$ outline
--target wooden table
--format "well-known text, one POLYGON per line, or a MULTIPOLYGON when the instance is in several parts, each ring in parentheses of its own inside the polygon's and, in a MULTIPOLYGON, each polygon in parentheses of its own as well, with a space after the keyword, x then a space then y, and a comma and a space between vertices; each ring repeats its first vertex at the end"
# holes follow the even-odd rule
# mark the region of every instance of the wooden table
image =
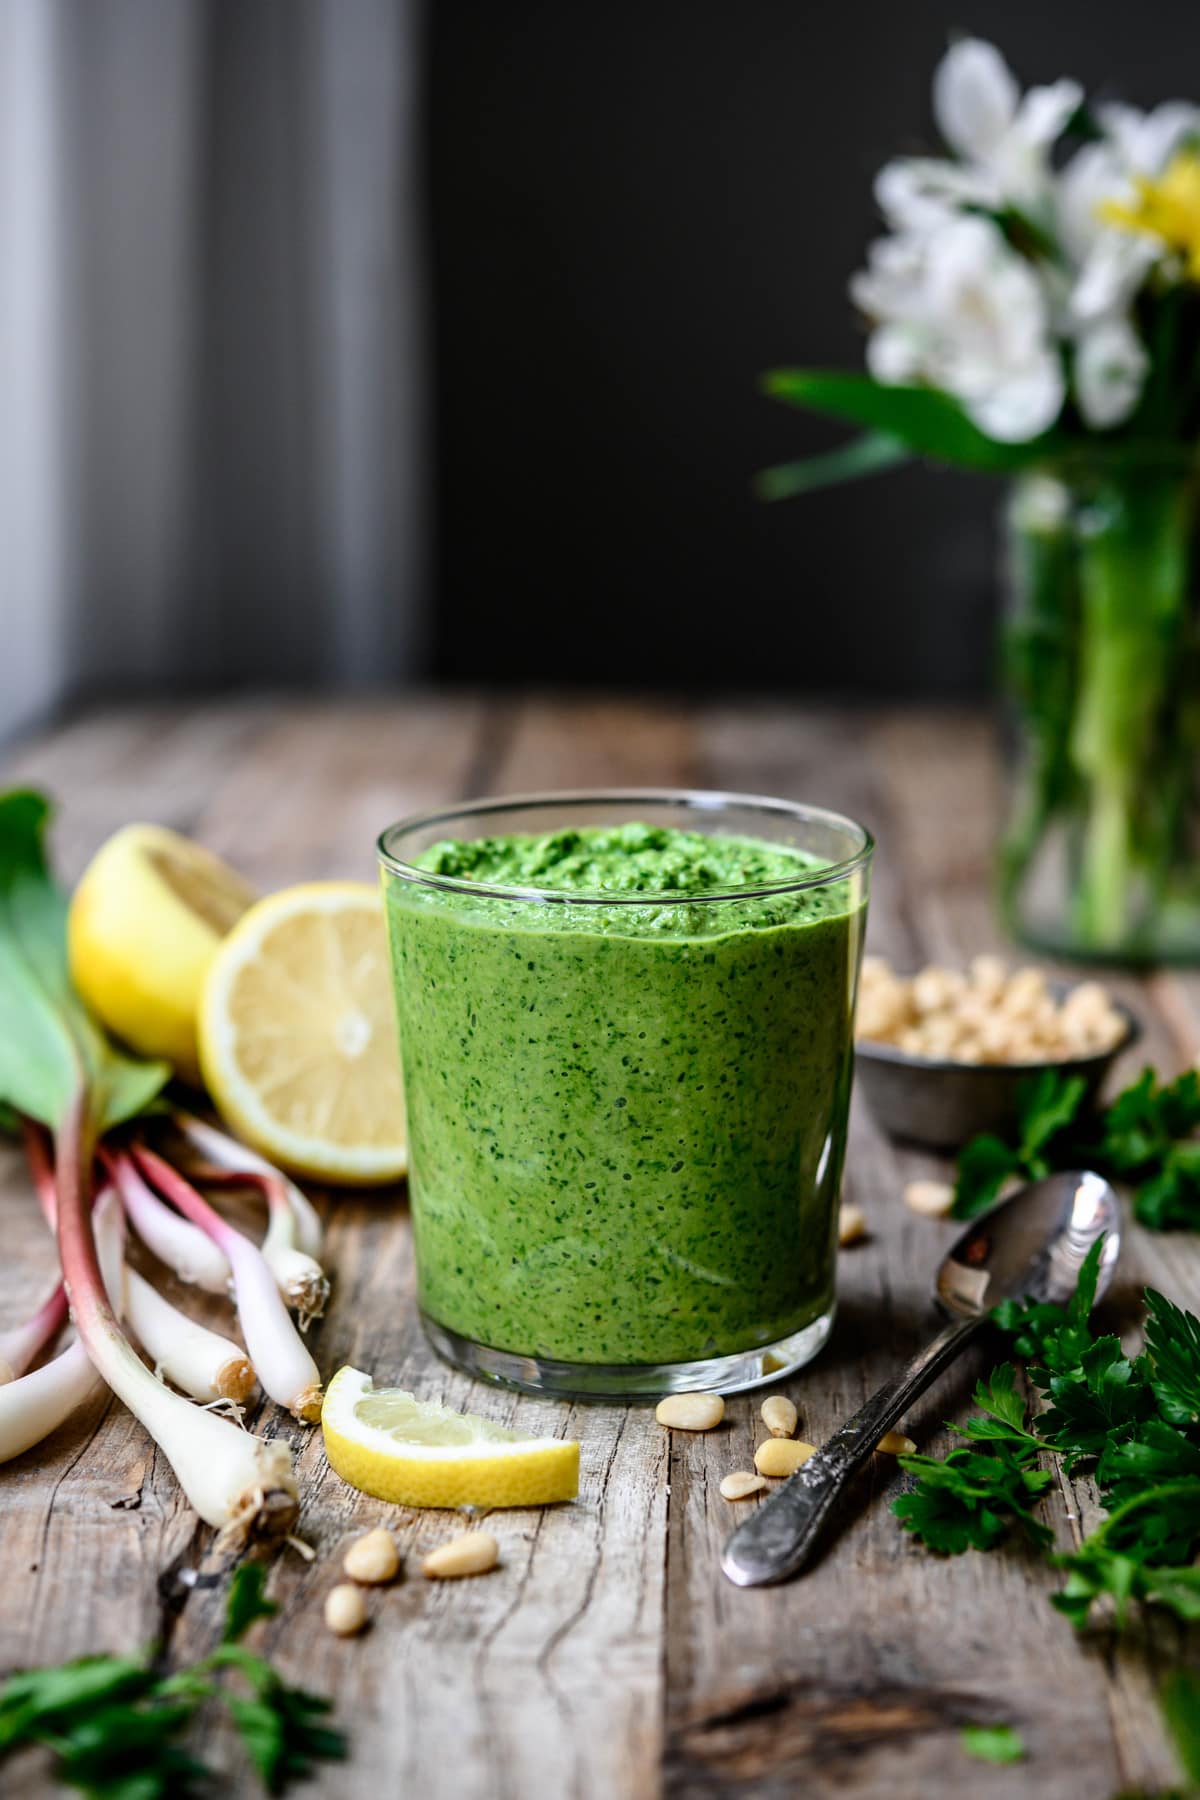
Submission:
MULTIPOLYGON (((1156 1673, 1179 1645, 1170 1627, 1146 1644, 1080 1643, 1048 1602, 1056 1577, 1018 1547, 942 1561, 903 1535, 888 1508, 901 1483, 893 1461, 877 1457, 839 1536, 815 1572, 784 1589, 737 1592, 718 1573, 718 1549, 738 1510, 718 1496, 719 1476, 752 1460, 760 1395, 732 1399, 725 1428, 707 1437, 668 1436, 645 1408, 549 1406, 471 1384, 433 1359, 416 1321, 404 1194, 319 1195, 337 1291, 313 1344, 325 1374, 350 1361, 383 1378, 538 1431, 568 1430, 582 1441, 581 1497, 570 1507, 497 1516, 504 1566, 485 1580, 443 1585, 410 1576, 376 1602, 370 1634, 349 1644, 328 1637, 319 1616, 345 1541, 380 1518, 395 1526, 410 1563, 455 1522, 362 1499, 327 1471, 319 1442, 267 1407, 260 1423, 296 1442, 313 1565, 283 1552, 270 1581, 284 1611, 260 1635, 288 1674, 332 1695, 352 1738, 353 1761, 312 1784, 313 1796, 595 1797, 670 1795, 1036 1796, 1092 1800, 1177 1779, 1153 1698, 1156 1673), (961 1725, 1011 1720, 1030 1748, 1021 1768, 991 1768, 963 1756, 961 1725)), ((145 817, 196 834, 265 888, 315 876, 373 876, 372 841, 381 825, 415 808, 465 795, 600 783, 696 784, 810 798, 862 817, 879 839, 870 945, 907 964, 933 956, 957 963, 998 941, 986 887, 998 799, 989 726, 982 718, 758 707, 489 701, 406 697, 354 707, 269 700, 96 712, 7 755, 3 778, 47 787, 61 802, 55 850, 68 878, 119 823, 145 817)), ((102 1400, 0 1474, 0 1669, 165 1640, 173 1661, 204 1654, 219 1628, 220 1566, 156 1450, 119 1403, 102 1400)), ((930 1329, 930 1273, 954 1228, 912 1216, 899 1201, 905 1180, 942 1171, 935 1159, 891 1149, 856 1106, 846 1187, 870 1218, 870 1241, 843 1253, 840 1317, 830 1347, 792 1386, 807 1436, 819 1442, 930 1329)), ((16 1319, 50 1265, 19 1155, 0 1147, 0 1326, 16 1319)), ((1147 1279, 1194 1309, 1200 1301, 1200 1244, 1133 1230, 1107 1313, 1130 1329, 1147 1279)), ((1200 993, 1195 977, 1115 981, 1144 1019, 1142 1055, 1171 1070, 1196 1054, 1200 993)), ((908 1420, 923 1447, 945 1446, 941 1421, 965 1408, 979 1364, 967 1359, 908 1420)), ((1063 1481, 1048 1510, 1058 1544, 1071 1547, 1097 1514, 1092 1487, 1063 1481)), ((237 1775, 226 1792, 257 1792, 230 1744, 208 1749, 237 1775)), ((45 1792, 35 1764, 23 1771, 22 1794, 45 1792)))

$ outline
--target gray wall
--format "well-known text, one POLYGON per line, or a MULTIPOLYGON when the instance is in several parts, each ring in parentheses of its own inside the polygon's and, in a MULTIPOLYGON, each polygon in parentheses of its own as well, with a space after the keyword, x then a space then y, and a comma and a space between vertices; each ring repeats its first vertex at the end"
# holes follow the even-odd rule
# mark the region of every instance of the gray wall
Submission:
POLYGON ((100 690, 316 680, 356 685, 417 674, 424 663, 424 272, 419 228, 418 17, 412 0, 0 0, 0 441, 0 613, 9 654, 0 660, 0 737, 68 695, 100 690))

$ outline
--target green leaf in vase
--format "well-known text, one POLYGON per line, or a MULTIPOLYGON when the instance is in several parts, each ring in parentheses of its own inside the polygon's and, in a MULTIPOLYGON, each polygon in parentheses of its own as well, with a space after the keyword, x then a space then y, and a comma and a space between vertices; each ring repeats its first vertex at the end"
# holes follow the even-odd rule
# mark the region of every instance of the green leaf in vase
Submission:
POLYGON ((759 499, 771 501, 789 498, 878 472, 910 460, 912 452, 902 441, 880 432, 869 432, 834 450, 763 470, 755 479, 754 490, 759 499))
POLYGON ((944 393, 929 388, 885 385, 866 375, 822 370, 780 369, 763 376, 762 389, 772 398, 881 433, 907 447, 909 452, 959 467, 1010 472, 1044 461, 1057 447, 1051 433, 1027 443, 1007 444, 991 439, 974 425, 957 402, 944 393))

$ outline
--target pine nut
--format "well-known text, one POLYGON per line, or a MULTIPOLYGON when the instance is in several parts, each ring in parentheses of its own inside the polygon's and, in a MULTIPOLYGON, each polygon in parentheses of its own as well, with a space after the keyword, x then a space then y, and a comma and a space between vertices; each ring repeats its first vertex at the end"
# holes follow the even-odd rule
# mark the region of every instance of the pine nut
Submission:
POLYGON ((907 1184, 904 1193, 904 1202, 910 1210, 927 1217, 944 1217, 948 1215, 954 1203, 954 1189, 950 1184, 931 1180, 917 1180, 907 1184))
POLYGON ((724 1400, 720 1395, 708 1393, 685 1393, 668 1396, 658 1403, 655 1416, 659 1423, 669 1428, 691 1431, 706 1431, 712 1429, 721 1422, 724 1416, 724 1400))
POLYGON ((1008 981, 1008 971, 1006 963, 1001 957, 984 953, 973 958, 969 966, 969 975, 971 983, 978 991, 989 996, 997 995, 1002 991, 1008 981))
POLYGON ((399 1555, 391 1534, 382 1526, 366 1533, 349 1546, 343 1560, 343 1570, 354 1581, 369 1585, 391 1582, 399 1568, 399 1555))
POLYGON ((867 1225, 865 1215, 861 1208, 852 1203, 840 1206, 838 1222, 838 1241, 840 1246, 846 1246, 862 1240, 867 1235, 867 1225))
POLYGON ((783 1438, 790 1438, 794 1435, 798 1422, 797 1408, 790 1399, 783 1395, 775 1394, 764 1400, 761 1409, 761 1417, 773 1436, 783 1438))
POLYGON ((910 1455, 916 1452, 917 1447, 916 1442, 900 1431, 894 1429, 888 1431, 879 1441, 875 1447, 878 1452, 897 1456, 910 1455))
POLYGON ((457 1578, 484 1573, 495 1567, 499 1558, 499 1544, 493 1534, 481 1529, 460 1534, 428 1553, 422 1563, 422 1573, 429 1579, 457 1578))
POLYGON ((366 1621, 366 1611, 364 1599, 360 1588, 350 1583, 336 1585, 327 1595, 324 1607, 324 1617, 327 1628, 337 1636, 352 1636, 361 1631, 366 1621))
POLYGON ((741 1500, 765 1489, 767 1484, 762 1475, 749 1471, 736 1471, 725 1476, 720 1483, 720 1494, 728 1501, 741 1500))
POLYGON ((816 1452, 816 1447, 800 1440, 793 1439, 771 1438, 758 1447, 754 1458, 756 1468, 760 1474, 773 1477, 783 1477, 791 1474, 809 1460, 816 1452))

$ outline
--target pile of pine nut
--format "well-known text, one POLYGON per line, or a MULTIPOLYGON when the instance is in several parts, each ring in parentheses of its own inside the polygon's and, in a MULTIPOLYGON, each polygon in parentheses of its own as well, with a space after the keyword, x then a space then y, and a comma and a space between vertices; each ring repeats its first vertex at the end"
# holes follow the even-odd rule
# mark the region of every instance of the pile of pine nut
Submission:
POLYGON ((1094 980, 1074 986, 1060 1002, 1052 995, 1043 972, 1030 965, 1010 973, 1002 958, 983 954, 975 958, 965 972, 930 964, 912 977, 899 976, 884 957, 864 957, 856 1021, 856 1037, 896 1047, 916 1057, 972 1063, 1060 1063, 1113 1050, 1125 1034, 1127 1024, 1105 988, 1094 980))

